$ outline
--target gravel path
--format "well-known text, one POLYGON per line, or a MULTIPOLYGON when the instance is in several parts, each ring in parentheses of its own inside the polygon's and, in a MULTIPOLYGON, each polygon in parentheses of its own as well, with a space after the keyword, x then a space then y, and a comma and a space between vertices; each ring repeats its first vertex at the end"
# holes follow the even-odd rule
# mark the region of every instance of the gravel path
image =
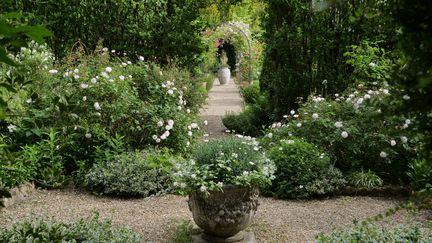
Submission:
MULTIPOLYGON (((99 212, 101 217, 111 219, 115 225, 127 226, 143 235, 145 242, 169 242, 170 235, 178 220, 192 220, 187 204, 187 197, 171 195, 141 199, 119 199, 95 196, 83 191, 72 189, 50 190, 38 190, 28 201, 0 210, 0 225, 6 226, 22 219, 42 216, 51 217, 64 222, 70 222, 77 218, 91 216, 94 211, 99 212)), ((254 223, 250 228, 255 232, 258 242, 311 242, 319 232, 328 232, 335 228, 350 225, 353 219, 362 219, 382 213, 401 202, 400 199, 361 197, 340 197, 326 200, 296 201, 277 200, 270 198, 260 198, 260 205, 254 223)), ((400 212, 391 218, 392 222, 407 221, 405 212, 400 212)))
POLYGON ((200 112, 200 116, 202 121, 207 120, 209 125, 204 128, 207 134, 209 134, 209 139, 217 138, 226 135, 225 131, 226 129, 222 122, 222 119, 226 114, 233 113, 237 114, 243 111, 244 107, 243 99, 240 95, 239 90, 237 86, 233 80, 224 85, 220 85, 218 79, 215 79, 214 84, 212 88, 208 94, 208 104, 203 107, 200 112))

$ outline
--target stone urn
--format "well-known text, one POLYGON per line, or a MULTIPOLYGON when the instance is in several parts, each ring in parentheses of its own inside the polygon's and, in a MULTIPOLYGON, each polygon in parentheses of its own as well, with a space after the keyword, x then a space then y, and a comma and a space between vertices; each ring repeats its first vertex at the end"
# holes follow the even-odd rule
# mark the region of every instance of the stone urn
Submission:
POLYGON ((230 79, 231 75, 230 69, 227 67, 222 67, 224 68, 220 68, 218 72, 218 77, 220 84, 220 85, 224 85, 228 83, 230 79))
POLYGON ((203 231, 201 235, 202 241, 197 242, 252 242, 246 239, 243 231, 252 223, 252 219, 256 212, 258 204, 258 189, 232 185, 224 185, 222 191, 213 191, 207 197, 203 194, 198 192, 189 196, 189 208, 193 215, 194 221, 203 231))

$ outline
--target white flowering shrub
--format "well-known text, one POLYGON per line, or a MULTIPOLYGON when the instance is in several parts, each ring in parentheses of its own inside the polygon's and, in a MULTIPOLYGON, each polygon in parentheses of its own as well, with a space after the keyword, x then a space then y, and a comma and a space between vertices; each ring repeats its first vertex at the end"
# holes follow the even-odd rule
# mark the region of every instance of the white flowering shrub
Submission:
POLYGON ((174 185, 180 193, 186 194, 197 191, 208 195, 209 191, 221 190, 223 186, 229 184, 250 187, 257 187, 269 184, 273 178, 274 166, 272 162, 265 156, 256 140, 249 137, 244 138, 232 137, 214 140, 201 144, 195 151, 192 156, 192 160, 176 164, 174 176, 174 185))
POLYGON ((312 144, 297 138, 291 138, 287 140, 281 140, 277 143, 271 146, 268 153, 269 157, 275 164, 277 169, 271 186, 262 188, 262 192, 267 195, 273 196, 279 198, 307 198, 317 196, 329 195, 341 189, 346 183, 340 170, 336 168, 331 164, 330 159, 327 155, 318 149, 312 144))
POLYGON ((263 138, 263 143, 270 145, 282 139, 289 139, 293 137, 300 137, 318 146, 328 154, 335 166, 345 172, 350 172, 364 170, 371 170, 387 182, 406 182, 407 178, 406 173, 409 162, 415 154, 415 146, 417 138, 413 135, 416 130, 415 118, 394 115, 397 104, 405 101, 407 97, 403 98, 403 93, 389 87, 381 87, 377 84, 372 86, 359 85, 356 89, 350 90, 342 94, 336 94, 331 98, 326 99, 319 96, 312 96, 297 112, 293 111, 285 117, 283 122, 273 124, 267 133, 272 133, 272 138, 267 137, 263 138))
POLYGON ((65 64, 54 67, 52 62, 45 67, 34 67, 33 82, 11 100, 8 119, 0 124, 1 134, 9 138, 6 147, 12 152, 20 153, 22 147, 40 142, 43 138, 43 134, 51 130, 56 133, 59 143, 55 149, 56 155, 61 156, 62 172, 68 175, 79 169, 90 168, 97 159, 97 151, 112 148, 111 139, 118 136, 122 137, 123 149, 128 150, 150 147, 167 148, 176 153, 185 153, 191 149, 201 131, 197 113, 205 94, 199 90, 197 82, 188 72, 169 66, 163 69, 152 63, 146 63, 139 57, 135 60, 112 58, 111 53, 107 48, 99 48, 92 54, 74 53, 65 60, 65 64))

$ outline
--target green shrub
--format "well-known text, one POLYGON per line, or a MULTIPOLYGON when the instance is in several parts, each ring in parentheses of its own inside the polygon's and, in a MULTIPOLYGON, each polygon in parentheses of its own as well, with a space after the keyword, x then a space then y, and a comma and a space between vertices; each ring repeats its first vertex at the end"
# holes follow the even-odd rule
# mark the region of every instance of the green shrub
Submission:
POLYGON ((68 224, 57 222, 53 220, 40 219, 28 220, 14 224, 12 227, 0 229, 0 242, 20 243, 21 242, 105 242, 107 243, 116 242, 120 243, 125 242, 141 242, 141 239, 139 235, 126 228, 113 228, 110 221, 104 221, 100 220, 98 215, 95 216, 78 220, 74 223, 68 224))
POLYGON ((6 137, 0 135, 0 159, 1 157, 0 166, 0 183, 5 189, 20 185, 25 182, 34 179, 36 174, 37 166, 34 162, 36 162, 36 158, 29 161, 24 160, 23 157, 25 155, 21 155, 18 153, 13 153, 9 151, 9 147, 11 147, 10 140, 6 137))
POLYGON ((56 35, 48 41, 58 57, 65 56, 79 39, 90 50, 94 48, 99 40, 103 39, 104 45, 117 51, 119 56, 125 52, 130 55, 141 54, 148 60, 158 61, 166 64, 169 60, 176 59, 184 65, 192 68, 201 62, 201 56, 205 49, 205 45, 201 40, 200 32, 204 29, 205 22, 199 18, 200 9, 207 6, 207 1, 189 1, 180 3, 163 0, 135 1, 131 0, 113 1, 102 1, 71 2, 67 0, 51 0, 47 1, 14 1, 0 8, 29 13, 34 17, 29 21, 45 26, 56 35))
POLYGON ((171 170, 175 159, 168 153, 162 153, 154 151, 144 151, 142 152, 128 152, 117 155, 111 159, 106 161, 98 161, 90 170, 86 175, 84 184, 93 192, 97 194, 125 197, 144 197, 164 193, 170 191, 171 179, 171 170))
POLYGON ((324 98, 320 96, 312 96, 308 101, 304 103, 298 111, 286 116, 286 120, 274 125, 267 133, 272 133, 273 138, 263 138, 263 145, 282 139, 289 139, 290 136, 301 137, 325 150, 331 158, 337 168, 346 173, 350 173, 354 171, 371 170, 387 183, 405 184, 409 181, 406 174, 409 162, 415 155, 415 145, 418 138, 416 134, 417 127, 415 118, 395 115, 400 103, 406 101, 397 89, 391 89, 387 87, 359 85, 356 89, 350 89, 345 93, 337 95, 333 98, 324 98))
POLYGON ((259 83, 260 82, 256 81, 251 84, 245 87, 240 90, 245 102, 248 104, 255 104, 260 96, 261 95, 260 92, 259 83))
POLYGON ((230 130, 234 130, 236 133, 256 137, 262 135, 264 128, 270 124, 272 119, 270 115, 270 104, 268 103, 267 94, 257 96, 254 104, 247 105, 245 111, 237 115, 228 115, 223 118, 223 124, 230 130))
POLYGON ((269 91, 272 108, 272 113, 275 117, 280 118, 291 110, 298 107, 299 98, 306 99, 311 93, 323 90, 322 94, 342 92, 351 84, 352 67, 345 62, 347 58, 343 55, 348 49, 350 45, 355 45, 364 40, 385 40, 381 45, 391 49, 398 37, 393 33, 396 28, 389 15, 383 14, 391 11, 389 3, 377 0, 355 2, 341 1, 334 3, 323 3, 300 1, 273 0, 266 7, 267 13, 264 19, 265 32, 263 36, 266 44, 262 73, 260 77, 261 91, 269 91), (357 14, 364 11, 368 16, 357 14))
POLYGON ((245 111, 239 114, 227 114, 227 115, 223 117, 223 123, 226 128, 239 134, 254 136, 260 135, 259 134, 259 130, 257 130, 257 128, 252 125, 251 118, 252 114, 248 111, 245 111))
POLYGON ((23 147, 22 154, 16 161, 16 163, 21 163, 27 165, 27 169, 25 175, 27 175, 26 180, 34 180, 37 185, 47 188, 57 188, 63 185, 66 179, 65 174, 63 161, 63 157, 60 153, 59 150, 61 143, 57 132, 50 130, 49 132, 42 134, 42 141, 31 145, 27 145, 23 147))
POLYGON ((0 149, 1 173, 5 184, 12 186, 30 180, 35 180, 45 187, 59 187, 68 175, 74 174, 76 180, 81 183, 83 176, 98 158, 100 151, 113 150, 113 152, 140 149, 150 146, 170 149, 176 153, 188 153, 200 134, 200 130, 196 125, 198 111, 206 94, 189 72, 174 65, 169 65, 162 69, 158 65, 137 60, 134 64, 126 58, 116 58, 100 46, 92 53, 86 54, 81 50, 70 54, 63 65, 54 68, 52 55, 47 48, 31 43, 28 48, 24 48, 12 58, 24 66, 0 68, 0 81, 8 79, 10 73, 25 72, 25 78, 33 81, 16 94, 11 95, 7 119, 0 122, 0 136, 4 138, 0 149), (118 136, 122 138, 120 148, 113 148, 112 141, 118 136))
POLYGON ((320 196, 330 194, 335 192, 345 185, 345 181, 343 178, 342 173, 331 165, 329 157, 318 150, 314 145, 296 138, 292 138, 289 140, 282 140, 278 143, 273 145, 269 151, 269 158, 275 162, 276 168, 275 178, 271 186, 261 190, 266 194, 274 196, 278 198, 306 198, 314 196, 320 196))
POLYGON ((373 172, 369 170, 368 172, 360 171, 351 173, 348 177, 348 181, 350 185, 355 187, 358 188, 371 188, 379 186, 382 186, 383 182, 382 179, 373 172))
POLYGON ((355 222, 354 226, 350 229, 346 230, 334 230, 331 234, 327 235, 321 234, 317 237, 317 242, 325 243, 328 242, 428 242, 432 241, 432 237, 430 234, 424 233, 416 226, 407 226, 403 225, 394 227, 381 227, 368 222, 361 223, 355 222))
POLYGON ((432 196, 432 165, 430 161, 429 162, 427 158, 423 158, 419 157, 411 161, 410 166, 409 164, 408 176, 410 177, 411 183, 412 188, 417 191, 427 196, 432 196))

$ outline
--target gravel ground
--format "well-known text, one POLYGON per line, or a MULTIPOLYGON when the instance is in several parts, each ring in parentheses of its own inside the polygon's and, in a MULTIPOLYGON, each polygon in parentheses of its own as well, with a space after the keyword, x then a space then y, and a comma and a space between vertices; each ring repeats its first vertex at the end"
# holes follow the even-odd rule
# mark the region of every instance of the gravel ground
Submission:
MULTIPOLYGON (((51 217, 64 222, 71 222, 78 218, 91 216, 94 211, 99 212, 101 218, 110 218, 115 225, 120 225, 129 227, 141 234, 146 242, 169 242, 170 235, 178 220, 192 220, 191 214, 188 209, 186 197, 170 195, 140 199, 119 199, 95 196, 83 191, 72 189, 64 189, 60 190, 39 190, 26 201, 0 211, 0 225, 7 226, 24 218, 45 217, 51 217)), ((260 198, 260 205, 253 224, 250 229, 255 232, 258 242, 308 242, 313 241, 314 237, 321 232, 330 232, 333 228, 337 228, 349 226, 353 219, 363 219, 382 213, 400 203, 402 199, 392 198, 348 197, 340 197, 326 200, 296 201, 277 200, 270 198, 260 198)), ((410 219, 405 212, 401 211, 390 218, 392 223, 399 222, 411 223, 420 217, 410 219)))

